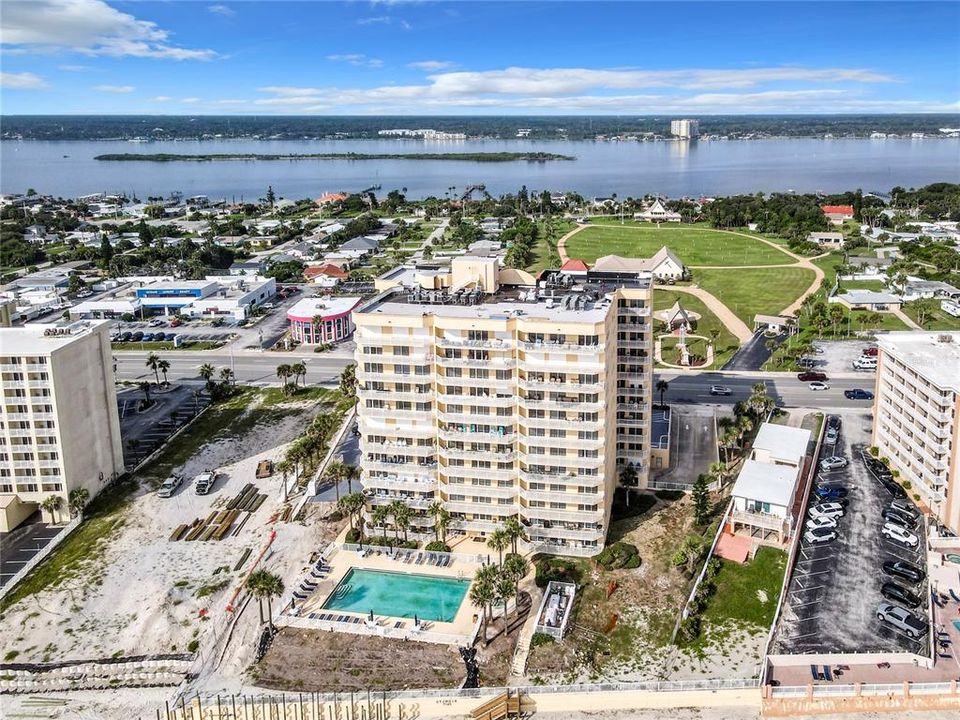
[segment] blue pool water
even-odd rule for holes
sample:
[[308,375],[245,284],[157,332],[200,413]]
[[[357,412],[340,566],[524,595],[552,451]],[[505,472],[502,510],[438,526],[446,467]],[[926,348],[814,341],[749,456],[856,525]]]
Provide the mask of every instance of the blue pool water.
[[960,620],[953,620],[952,623],[957,630],[960,631]]
[[469,581],[452,578],[359,569],[351,569],[327,599],[323,607],[327,609],[381,615],[412,619],[415,615],[420,619],[452,623],[470,585]]

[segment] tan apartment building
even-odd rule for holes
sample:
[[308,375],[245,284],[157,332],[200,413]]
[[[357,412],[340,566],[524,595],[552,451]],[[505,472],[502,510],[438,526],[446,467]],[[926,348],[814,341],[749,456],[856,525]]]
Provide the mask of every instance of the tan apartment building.
[[619,471],[629,463],[636,469],[641,487],[646,485],[649,467],[652,392],[651,283],[650,273],[545,273],[538,282],[526,273],[500,267],[500,258],[464,256],[444,266],[409,269],[404,279],[392,272],[392,286],[354,312],[363,483],[371,507],[401,499],[414,510],[414,529],[432,538],[433,518],[425,511],[437,500],[452,516],[451,532],[486,536],[508,518],[516,517],[524,524],[530,546],[542,551],[589,556],[603,548]]
[[916,332],[890,332],[880,337],[874,406],[873,444],[879,448],[881,457],[889,458],[891,469],[899,471],[900,479],[911,482],[911,493],[917,492],[936,518],[954,533],[960,533],[960,401],[960,332]]
[[0,383],[4,397],[0,414],[0,530],[8,531],[32,514],[47,497],[55,494],[63,500],[56,521],[69,517],[68,497],[72,488],[85,487],[92,497],[124,469],[108,321],[81,321],[60,325],[38,324],[15,328],[0,328]]

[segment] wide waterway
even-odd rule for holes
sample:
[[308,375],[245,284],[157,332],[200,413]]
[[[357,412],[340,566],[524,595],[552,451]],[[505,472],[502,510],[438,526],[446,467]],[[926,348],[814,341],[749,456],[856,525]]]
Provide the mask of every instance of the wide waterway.
[[[0,141],[0,193],[14,193],[33,188],[42,193],[66,197],[102,192],[134,194],[141,199],[173,192],[237,200],[261,198],[270,184],[278,196],[297,199],[339,190],[354,191],[378,185],[384,190],[404,188],[412,198],[462,193],[466,187],[483,183],[492,195],[516,191],[525,184],[529,190],[576,191],[586,196],[640,196],[646,193],[695,196],[778,191],[833,192],[856,189],[884,192],[895,186],[916,187],[937,181],[960,182],[960,139],[774,139],[762,140],[678,142],[630,142],[479,140],[448,142],[389,140],[272,141],[260,140],[224,140],[134,143],[123,141]],[[312,153],[537,152],[576,156],[576,160],[539,162],[513,161],[500,163],[440,160],[276,160],[145,162],[134,161],[114,162],[93,160],[95,156],[108,153],[181,154],[244,153]]]

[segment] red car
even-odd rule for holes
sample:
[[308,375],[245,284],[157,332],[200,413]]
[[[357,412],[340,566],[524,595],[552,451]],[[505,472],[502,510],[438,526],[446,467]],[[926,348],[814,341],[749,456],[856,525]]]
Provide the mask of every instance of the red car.
[[818,381],[825,381],[828,379],[826,374],[821,372],[808,371],[806,372],[802,372],[798,374],[798,380],[805,382]]
[[866,347],[862,352],[863,356],[873,357],[877,357],[879,353],[879,349],[876,347]]

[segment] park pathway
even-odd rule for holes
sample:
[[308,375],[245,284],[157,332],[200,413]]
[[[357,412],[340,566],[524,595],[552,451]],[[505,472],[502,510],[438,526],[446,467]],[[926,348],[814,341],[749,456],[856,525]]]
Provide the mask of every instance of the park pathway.
[[923,328],[907,315],[899,308],[891,308],[891,313],[900,319],[905,325],[914,330],[923,330]]
[[749,341],[754,334],[744,322],[716,297],[704,289],[694,286],[673,285],[663,289],[689,294],[699,298],[718,318],[727,328],[742,343]]

